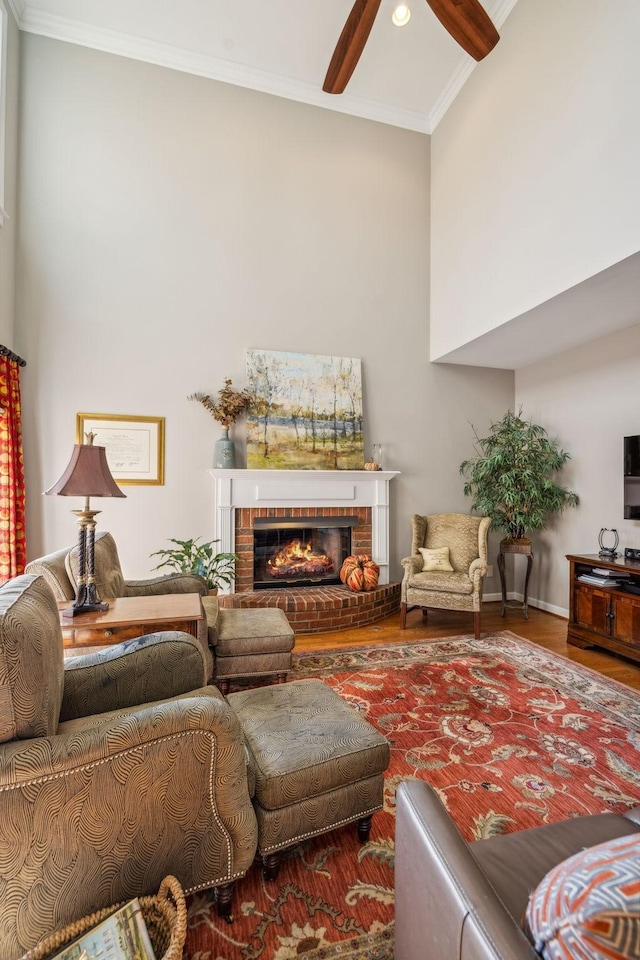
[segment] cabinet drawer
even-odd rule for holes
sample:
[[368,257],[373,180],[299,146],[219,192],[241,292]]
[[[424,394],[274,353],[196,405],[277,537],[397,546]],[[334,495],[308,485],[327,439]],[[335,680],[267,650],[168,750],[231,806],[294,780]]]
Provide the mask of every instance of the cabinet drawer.
[[95,645],[110,645],[138,637],[147,632],[142,624],[105,628],[89,628],[63,629],[63,637],[65,644],[82,646]]
[[180,620],[149,623],[140,623],[109,627],[63,627],[63,641],[65,647],[108,646],[149,634],[164,631],[183,631],[197,637],[197,621]]
[[137,636],[166,631],[178,631],[188,633],[197,638],[197,620],[192,621],[183,619],[176,621],[165,621],[161,623],[143,624],[140,625],[140,632]]
[[612,636],[635,647],[640,648],[640,605],[637,598],[623,595],[616,595],[612,600],[613,613],[612,624]]
[[574,599],[574,622],[581,627],[608,635],[610,631],[608,612],[609,614],[610,593],[576,583]]

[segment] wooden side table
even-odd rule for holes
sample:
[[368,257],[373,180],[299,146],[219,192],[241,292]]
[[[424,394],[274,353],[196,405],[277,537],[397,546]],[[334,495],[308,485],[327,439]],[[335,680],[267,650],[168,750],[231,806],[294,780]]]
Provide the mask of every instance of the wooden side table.
[[58,602],[63,639],[63,647],[67,650],[91,647],[108,646],[154,632],[175,630],[185,632],[197,637],[198,622],[204,615],[200,596],[196,593],[188,594],[174,594],[108,599],[109,610],[84,613],[72,618],[63,616],[63,611],[71,605],[72,601]]
[[526,555],[527,559],[527,567],[524,586],[524,602],[523,607],[525,619],[528,619],[528,588],[533,560],[532,544],[530,542],[522,543],[502,541],[500,547],[497,563],[500,577],[502,597],[502,603],[501,616],[504,616],[507,608],[507,595],[505,575],[505,554],[515,554]]

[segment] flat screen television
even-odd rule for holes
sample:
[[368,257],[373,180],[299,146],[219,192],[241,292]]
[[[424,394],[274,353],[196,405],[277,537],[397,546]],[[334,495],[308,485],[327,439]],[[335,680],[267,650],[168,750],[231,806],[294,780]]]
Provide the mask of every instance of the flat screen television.
[[624,437],[624,519],[640,520],[640,435]]

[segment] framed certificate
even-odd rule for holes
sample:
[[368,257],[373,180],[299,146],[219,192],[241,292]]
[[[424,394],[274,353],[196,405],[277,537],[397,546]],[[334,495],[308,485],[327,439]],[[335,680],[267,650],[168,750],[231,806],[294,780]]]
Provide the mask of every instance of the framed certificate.
[[113,414],[78,413],[76,420],[76,443],[86,443],[86,434],[93,433],[95,445],[105,447],[108,464],[114,479],[119,484],[164,485],[164,418]]

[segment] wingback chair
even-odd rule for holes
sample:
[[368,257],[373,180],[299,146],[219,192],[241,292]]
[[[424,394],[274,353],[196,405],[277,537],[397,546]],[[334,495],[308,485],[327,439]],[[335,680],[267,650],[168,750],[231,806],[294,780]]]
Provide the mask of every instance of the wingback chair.
[[[126,580],[123,575],[115,541],[109,532],[101,531],[95,537],[95,574],[98,593],[102,599],[136,596],[159,595],[173,593],[197,593],[203,597],[207,592],[207,585],[202,577],[192,574],[175,574],[140,580]],[[78,576],[78,547],[67,547],[32,561],[25,568],[25,573],[42,575],[50,586],[57,601],[73,600],[76,595]],[[207,619],[203,619],[199,625],[198,639],[202,646],[207,666],[207,679],[211,677],[213,670],[213,660],[208,641]]]
[[257,849],[257,822],[249,794],[243,734],[234,711],[215,687],[204,686],[205,664],[198,640],[181,632],[158,633],[64,662],[59,615],[54,595],[42,576],[23,575],[0,587],[0,929],[0,957],[15,960],[45,936],[98,909],[138,895],[156,893],[165,874],[174,874],[187,892],[214,887],[220,913],[229,915],[232,883],[247,872]]
[[425,613],[429,608],[472,612],[474,616],[474,634],[477,639],[480,635],[480,619],[483,579],[487,571],[487,541],[491,518],[449,513],[423,516],[412,515],[412,555],[402,560],[404,575],[401,587],[401,628],[406,629],[407,611],[420,606]]

